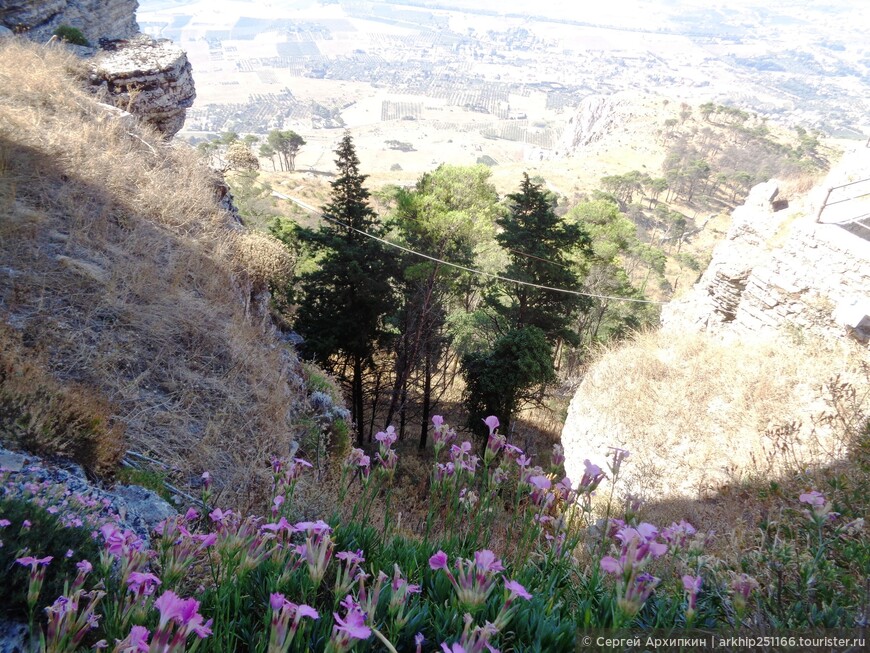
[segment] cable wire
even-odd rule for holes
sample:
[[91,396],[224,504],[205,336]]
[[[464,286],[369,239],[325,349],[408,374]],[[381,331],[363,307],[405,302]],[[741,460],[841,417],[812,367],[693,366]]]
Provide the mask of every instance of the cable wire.
[[[597,299],[647,304],[663,305],[667,303],[661,301],[605,295],[547,286],[541,284],[509,278],[493,273],[468,267],[425,254],[379,237],[351,226],[339,220],[326,215],[319,211],[313,210],[316,215],[325,220],[332,222],[383,244],[422,258],[474,274],[491,278],[499,281],[532,287],[543,290]],[[272,192],[277,196],[290,200],[309,210],[313,208],[285,195]]]

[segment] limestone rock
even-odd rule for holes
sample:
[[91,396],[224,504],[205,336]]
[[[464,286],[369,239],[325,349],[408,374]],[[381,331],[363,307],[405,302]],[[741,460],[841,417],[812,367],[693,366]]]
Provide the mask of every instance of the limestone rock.
[[[128,510],[136,514],[143,522],[149,532],[153,530],[159,522],[178,513],[171,505],[154,492],[140,486],[132,485],[126,486],[122,485],[115,488],[112,493],[125,504]],[[131,516],[127,515],[128,522]]]
[[116,107],[134,114],[155,127],[169,138],[179,131],[184,123],[187,108],[193,105],[195,92],[191,66],[184,51],[169,40],[153,40],[143,34],[118,45],[115,49],[99,51],[92,61],[90,83],[105,95],[105,100]]
[[0,12],[0,24],[13,31],[22,33],[32,40],[43,42],[49,40],[54,30],[61,25],[67,25],[78,28],[91,43],[95,44],[101,39],[117,39],[128,38],[139,32],[135,17],[138,0],[12,0],[1,5]]
[[573,152],[600,139],[623,122],[622,109],[622,101],[614,96],[592,95],[584,98],[573,117],[569,119],[569,123],[563,135],[559,151]]
[[[836,308],[870,295],[870,240],[840,224],[816,223],[816,193],[789,203],[788,210],[777,211],[778,181],[755,186],[744,205],[735,209],[726,239],[714,249],[711,263],[691,292],[683,298],[663,307],[662,327],[686,328],[731,334],[739,337],[762,332],[799,331],[827,338],[847,338],[867,343],[862,315],[843,320]],[[841,173],[835,169],[831,177]]]

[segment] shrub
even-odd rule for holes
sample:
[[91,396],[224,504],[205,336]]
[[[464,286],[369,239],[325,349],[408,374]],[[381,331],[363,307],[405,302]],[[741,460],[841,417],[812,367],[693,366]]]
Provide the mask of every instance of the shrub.
[[75,45],[89,47],[90,43],[81,31],[81,30],[75,27],[67,25],[61,25],[54,30],[53,34],[65,42]]
[[[46,577],[36,605],[35,614],[43,615],[42,610],[63,593],[65,581],[76,575],[76,563],[85,560],[97,561],[100,549],[92,538],[90,530],[82,527],[64,526],[59,518],[60,512],[54,514],[24,498],[0,498],[0,519],[7,520],[11,523],[0,529],[0,539],[4,545],[0,549],[0,569],[4,580],[0,585],[0,615],[13,619],[20,619],[27,616],[28,568],[14,561],[24,556],[53,557],[46,569]],[[66,557],[69,550],[72,554]]]

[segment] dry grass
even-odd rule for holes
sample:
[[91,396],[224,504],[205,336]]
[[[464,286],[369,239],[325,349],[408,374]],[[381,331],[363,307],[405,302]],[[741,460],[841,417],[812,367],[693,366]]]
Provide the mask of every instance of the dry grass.
[[283,351],[252,317],[252,300],[272,280],[287,277],[292,265],[273,240],[247,233],[217,204],[213,176],[190,148],[169,146],[145,128],[113,117],[77,87],[77,60],[60,50],[42,49],[9,38],[0,45],[0,321],[11,326],[26,349],[45,352],[46,369],[60,388],[87,387],[111,409],[112,434],[123,429],[129,448],[147,451],[193,475],[207,468],[239,498],[257,493],[258,473],[270,453],[284,454],[294,434],[293,409],[305,390],[287,382],[296,357]]
[[[562,438],[568,454],[567,473],[572,477],[582,475],[582,458],[604,460],[608,446],[620,446],[632,452],[621,490],[652,499],[707,498],[722,488],[843,459],[847,445],[842,429],[833,429],[825,416],[830,414],[830,383],[844,383],[853,388],[865,388],[867,352],[842,343],[808,342],[801,344],[777,341],[723,342],[702,334],[660,332],[640,334],[630,343],[605,351],[587,374],[570,409],[569,421]],[[857,393],[857,412],[870,410],[870,392]]]

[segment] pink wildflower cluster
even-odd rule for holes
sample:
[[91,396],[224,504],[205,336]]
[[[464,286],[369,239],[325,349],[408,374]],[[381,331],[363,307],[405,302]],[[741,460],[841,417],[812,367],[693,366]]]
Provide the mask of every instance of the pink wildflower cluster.
[[664,555],[668,549],[668,545],[657,540],[659,533],[656,527],[647,523],[641,523],[636,528],[631,526],[622,526],[616,534],[616,538],[621,545],[619,559],[607,555],[600,560],[601,570],[618,576],[621,580],[618,589],[619,594],[618,605],[625,616],[630,618],[638,613],[649,596],[661,580],[643,571],[649,562]]
[[839,515],[839,513],[832,511],[832,505],[823,494],[814,490],[810,492],[799,495],[799,501],[808,505],[811,509],[805,512],[813,521],[819,524],[836,519]]
[[309,618],[315,620],[319,619],[319,613],[313,608],[304,604],[296,604],[289,601],[281,593],[271,593],[270,602],[271,613],[269,646],[268,651],[272,653],[287,653],[299,629],[303,618]]
[[449,446],[452,442],[456,440],[456,432],[445,424],[443,417],[439,415],[432,416],[432,422],[434,427],[433,442],[436,461],[445,446]]
[[737,616],[738,622],[741,621],[746,609],[748,601],[753,591],[759,588],[759,583],[752,577],[744,573],[738,574],[731,572],[732,577],[730,587],[732,594],[732,600]]
[[16,563],[30,568],[27,599],[28,608],[32,611],[37,602],[45,579],[47,565],[53,560],[53,556],[47,556],[43,558],[36,558],[32,556],[28,556],[16,559]]
[[352,448],[345,460],[343,468],[347,473],[359,473],[363,480],[368,479],[371,469],[371,459],[362,449],[356,448]]
[[502,563],[492,551],[485,549],[474,553],[474,560],[456,558],[455,565],[457,572],[455,576],[449,569],[447,554],[440,550],[429,559],[429,565],[432,570],[443,570],[447,576],[456,593],[457,600],[462,605],[469,607],[475,607],[485,602],[501,577],[500,572],[505,571]]
[[321,520],[314,522],[299,522],[294,527],[296,532],[305,533],[305,543],[296,547],[297,553],[304,559],[308,569],[310,577],[315,587],[318,587],[324,576],[332,555],[334,546],[331,536],[332,528]]
[[46,608],[48,624],[46,634],[46,651],[77,651],[85,636],[99,625],[99,616],[95,611],[105,592],[98,590],[84,593],[82,586],[89,569],[79,566],[79,575],[69,596],[63,595],[57,598],[52,605]]
[[391,590],[390,601],[388,605],[388,611],[394,622],[399,628],[403,628],[408,621],[412,614],[411,603],[411,597],[421,593],[421,586],[416,584],[412,584],[402,577],[400,567],[394,563],[394,572],[391,584]]
[[498,418],[494,416],[490,416],[483,420],[489,430],[489,434],[484,456],[484,464],[488,467],[504,446],[506,443],[506,439],[504,435],[498,433],[497,430],[500,424]]
[[398,438],[394,427],[391,425],[387,427],[386,431],[377,433],[375,437],[379,444],[379,449],[376,458],[380,465],[379,469],[384,473],[388,481],[392,481],[397,465],[398,457],[392,446]]
[[187,639],[194,635],[202,640],[211,635],[212,620],[205,621],[199,610],[199,602],[192,598],[182,599],[171,591],[167,591],[154,602],[154,606],[160,613],[158,625],[149,645],[150,632],[142,626],[133,626],[127,638],[119,642],[114,650],[118,653],[157,651],[164,653],[181,653],[187,649]]
[[273,476],[272,495],[272,513],[274,517],[288,515],[298,480],[304,470],[312,467],[312,463],[300,458],[285,459],[274,457],[271,462]]
[[464,628],[459,641],[449,644],[445,642],[441,644],[441,649],[443,653],[482,653],[487,650],[490,653],[500,653],[490,642],[493,637],[498,634],[499,630],[494,624],[487,622],[482,626],[473,626],[473,619],[471,614],[466,613],[464,616]]
[[327,653],[344,653],[352,648],[356,641],[368,639],[372,633],[371,627],[366,626],[367,614],[351,595],[347,595],[340,604],[346,614],[342,617],[337,613],[332,613],[336,624],[333,628],[332,635],[326,649]]

